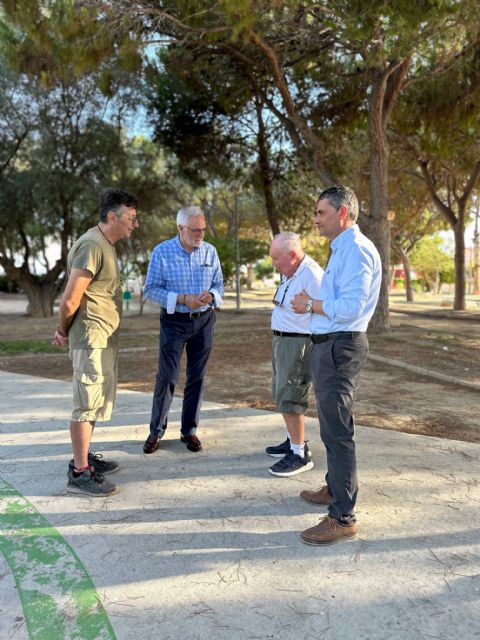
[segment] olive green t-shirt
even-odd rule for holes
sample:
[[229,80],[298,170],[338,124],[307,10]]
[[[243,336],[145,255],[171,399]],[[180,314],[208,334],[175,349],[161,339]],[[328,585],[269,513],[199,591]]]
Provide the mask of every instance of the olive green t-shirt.
[[110,348],[118,345],[118,332],[122,311],[122,292],[117,257],[115,249],[96,227],[90,229],[77,240],[69,251],[67,262],[67,270],[68,274],[74,269],[86,269],[92,273],[93,277],[82,298],[81,303],[69,331],[69,346],[75,348]]

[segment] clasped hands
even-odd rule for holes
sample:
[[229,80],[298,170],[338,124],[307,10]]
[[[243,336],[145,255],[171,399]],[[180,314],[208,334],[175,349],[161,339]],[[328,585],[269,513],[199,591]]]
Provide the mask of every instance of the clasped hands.
[[199,295],[190,294],[186,294],[184,298],[184,304],[192,309],[198,309],[212,303],[215,297],[208,291],[202,291]]
[[307,303],[312,297],[303,289],[300,293],[297,293],[294,297],[291,302],[291,306],[294,312],[298,314],[306,313],[306,309]]

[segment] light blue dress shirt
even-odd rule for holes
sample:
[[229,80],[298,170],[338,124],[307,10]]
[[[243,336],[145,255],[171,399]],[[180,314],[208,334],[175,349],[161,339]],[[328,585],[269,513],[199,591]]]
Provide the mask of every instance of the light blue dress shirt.
[[361,231],[356,223],[338,235],[331,243],[332,252],[321,283],[319,297],[323,302],[324,315],[312,313],[311,324],[311,334],[322,334],[343,331],[366,331],[370,320],[374,312],[379,296],[382,274],[381,260],[375,245]]
[[[152,253],[147,272],[144,290],[145,297],[154,302],[158,303],[170,313],[177,311],[186,313],[193,311],[188,306],[176,303],[178,294],[190,294],[197,295],[204,291],[208,291],[213,294],[215,307],[221,306],[224,291],[223,278],[219,257],[214,246],[206,242],[197,247],[190,253],[183,248],[178,236],[156,246]],[[208,304],[194,311],[202,311],[208,309]]]

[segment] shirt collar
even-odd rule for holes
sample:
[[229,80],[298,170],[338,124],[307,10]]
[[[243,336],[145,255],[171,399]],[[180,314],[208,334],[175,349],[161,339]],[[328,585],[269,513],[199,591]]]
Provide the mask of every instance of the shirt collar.
[[344,243],[348,242],[348,241],[352,234],[356,234],[358,228],[358,224],[354,224],[346,229],[337,236],[331,243],[332,250],[336,250],[340,248]]
[[306,253],[305,252],[304,257],[293,274],[292,276],[287,277],[286,275],[282,274],[281,275],[281,282],[284,283],[296,277],[302,270],[308,262],[310,260]]
[[180,237],[177,233],[177,236],[175,236],[174,240],[179,250],[180,250],[188,254],[188,255],[192,255],[193,254],[200,249],[203,244],[198,247],[194,247],[192,252],[188,252],[182,245],[180,239]]

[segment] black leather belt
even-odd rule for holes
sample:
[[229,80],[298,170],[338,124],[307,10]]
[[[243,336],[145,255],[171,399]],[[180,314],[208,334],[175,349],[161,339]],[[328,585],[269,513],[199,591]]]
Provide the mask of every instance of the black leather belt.
[[172,315],[178,318],[180,317],[185,318],[198,318],[212,311],[212,307],[203,311],[193,312],[174,312]]
[[341,332],[336,332],[324,334],[311,334],[311,341],[315,344],[322,343],[335,338],[347,338],[351,339],[357,336],[364,335],[366,332],[350,331],[339,331]]
[[284,332],[273,330],[273,334],[276,336],[285,337],[297,337],[308,338],[309,334],[302,333],[298,333]]

